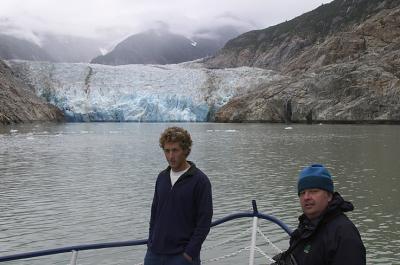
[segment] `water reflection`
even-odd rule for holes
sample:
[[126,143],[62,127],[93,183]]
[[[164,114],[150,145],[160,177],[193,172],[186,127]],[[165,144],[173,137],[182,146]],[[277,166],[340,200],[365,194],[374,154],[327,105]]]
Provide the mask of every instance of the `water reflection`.
[[[162,130],[172,124],[106,123],[84,124],[34,124],[0,127],[0,251],[0,255],[84,243],[104,242],[146,238],[151,201],[156,176],[166,165],[158,146],[158,137]],[[400,126],[324,125],[320,126],[292,125],[293,130],[285,130],[286,126],[277,124],[199,124],[185,123],[177,125],[187,127],[194,139],[194,147],[190,158],[210,176],[213,186],[215,219],[234,212],[251,210],[251,200],[256,198],[260,211],[275,215],[294,229],[300,211],[295,187],[297,174],[301,167],[316,162],[324,163],[333,174],[336,187],[344,197],[354,203],[356,210],[348,215],[359,228],[367,248],[368,264],[382,264],[395,263],[399,257],[400,240],[396,234],[400,227],[400,220],[398,207],[400,182],[397,177],[400,167],[398,160],[400,145]],[[205,245],[203,260],[231,253],[249,245],[249,234],[216,248],[211,246],[222,240],[246,232],[252,221],[245,219],[213,229]],[[91,251],[79,253],[79,264],[135,264],[142,260],[145,247],[106,250],[101,252]],[[282,249],[287,247],[287,236],[274,225],[262,223],[262,231]],[[58,255],[27,261],[19,261],[13,264],[67,264],[70,255]],[[248,256],[243,252],[236,256],[213,263],[218,265],[231,264],[247,264]],[[263,240],[259,237],[258,243],[268,252]],[[265,259],[259,255],[256,260],[260,264],[265,263]]]

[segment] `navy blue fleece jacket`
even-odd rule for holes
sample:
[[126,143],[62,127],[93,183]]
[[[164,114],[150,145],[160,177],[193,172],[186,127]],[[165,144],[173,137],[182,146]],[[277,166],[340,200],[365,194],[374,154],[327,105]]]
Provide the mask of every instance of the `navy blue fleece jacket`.
[[170,174],[170,167],[160,173],[157,178],[151,212],[148,246],[154,253],[161,254],[177,254],[185,252],[193,258],[199,257],[201,246],[209,232],[213,212],[212,205],[212,200],[211,185],[207,176],[190,161],[191,168],[181,176],[173,186],[171,185]]

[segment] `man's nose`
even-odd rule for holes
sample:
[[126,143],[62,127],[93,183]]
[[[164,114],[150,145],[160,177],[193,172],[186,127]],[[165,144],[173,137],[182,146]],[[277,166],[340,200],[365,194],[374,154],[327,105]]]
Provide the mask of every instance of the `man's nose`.
[[167,152],[166,155],[168,159],[171,159],[173,156],[173,152]]
[[311,193],[309,191],[305,191],[303,195],[304,199],[308,199],[311,198]]

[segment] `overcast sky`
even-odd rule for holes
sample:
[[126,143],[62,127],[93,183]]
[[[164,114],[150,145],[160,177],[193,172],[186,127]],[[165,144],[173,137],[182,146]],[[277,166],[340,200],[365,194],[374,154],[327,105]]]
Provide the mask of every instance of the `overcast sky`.
[[160,21],[167,23],[170,31],[188,36],[196,29],[218,25],[237,25],[251,29],[262,29],[293,18],[317,7],[324,3],[328,3],[332,0],[0,0],[0,31],[35,39],[33,32],[46,32],[93,37],[107,36],[113,38],[121,38],[153,27]]

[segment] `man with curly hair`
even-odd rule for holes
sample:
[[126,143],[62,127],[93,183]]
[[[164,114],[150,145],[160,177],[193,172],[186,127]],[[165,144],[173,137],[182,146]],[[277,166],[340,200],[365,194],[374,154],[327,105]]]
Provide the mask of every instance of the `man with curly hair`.
[[208,178],[201,170],[197,168],[193,162],[187,160],[191,150],[192,144],[191,136],[185,129],[178,127],[169,127],[161,135],[159,142],[169,166],[159,173],[155,187],[155,191],[152,204],[147,252],[144,261],[144,265],[171,265],[200,264],[200,252],[202,244],[209,233],[213,211],[212,204],[211,184]]

